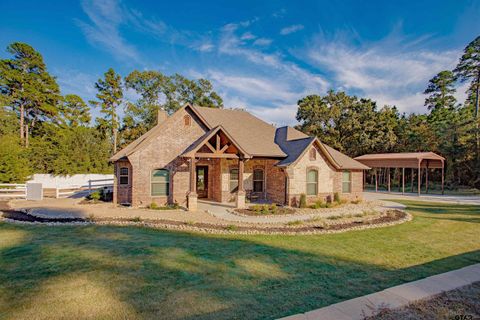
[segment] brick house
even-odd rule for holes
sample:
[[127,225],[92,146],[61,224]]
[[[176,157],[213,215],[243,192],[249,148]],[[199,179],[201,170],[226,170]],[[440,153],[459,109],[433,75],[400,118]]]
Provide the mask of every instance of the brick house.
[[368,167],[320,142],[317,138],[308,136],[291,127],[277,128],[242,110],[208,108],[186,105],[170,116],[160,110],[156,126],[113,156],[115,177],[114,188],[114,203],[136,206],[146,206],[154,202],[159,205],[175,202],[196,211],[198,197],[220,202],[236,202],[237,207],[244,207],[246,200],[266,200],[281,204],[298,206],[301,194],[306,194],[308,203],[321,199],[329,202],[338,191],[342,198],[352,199],[361,198],[363,189],[363,171]]

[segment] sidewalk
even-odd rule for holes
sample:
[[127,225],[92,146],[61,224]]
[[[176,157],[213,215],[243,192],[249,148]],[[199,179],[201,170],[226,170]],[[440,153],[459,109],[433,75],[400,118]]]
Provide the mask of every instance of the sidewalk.
[[452,290],[480,281],[480,263],[412,282],[389,288],[379,292],[345,301],[301,314],[298,314],[282,318],[284,320],[334,320],[356,320],[364,319],[364,317],[371,316],[383,308],[398,308],[421,299],[426,299],[443,292]]

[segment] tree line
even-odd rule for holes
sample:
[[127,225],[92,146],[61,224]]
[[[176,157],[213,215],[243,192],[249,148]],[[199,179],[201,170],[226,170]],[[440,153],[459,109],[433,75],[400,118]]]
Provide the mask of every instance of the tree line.
[[[114,153],[143,134],[155,125],[158,108],[171,114],[186,103],[208,107],[223,108],[223,100],[214,90],[211,82],[205,79],[189,79],[179,74],[165,75],[156,70],[134,71],[123,77],[110,68],[94,85],[97,92],[94,100],[86,102],[76,94],[62,95],[55,77],[49,73],[40,53],[26,43],[13,43],[6,48],[12,58],[0,60],[0,182],[21,182],[34,172],[61,174],[90,173],[104,173],[113,171],[107,159]],[[455,69],[441,71],[426,84],[425,99],[426,113],[401,114],[395,106],[378,107],[375,101],[331,90],[325,95],[309,95],[299,100],[296,118],[299,123],[297,128],[310,135],[316,135],[325,143],[351,156],[356,156],[368,153],[430,151],[436,152],[447,158],[446,183],[453,187],[462,185],[480,188],[480,132],[479,128],[480,48],[480,36],[467,45]],[[466,101],[457,101],[454,94],[461,82],[469,82]],[[133,102],[124,98],[127,90],[134,91],[137,97]],[[97,108],[101,115],[92,121],[91,108]],[[120,118],[119,113],[123,110],[124,117]]]
[[[160,108],[171,114],[187,103],[208,107],[223,108],[223,102],[209,81],[205,79],[191,80],[179,74],[167,76],[158,71],[133,71],[124,78],[110,68],[94,85],[97,92],[94,100],[86,102],[79,96],[75,94],[62,95],[55,77],[49,73],[41,54],[28,44],[16,42],[7,47],[10,58],[0,60],[0,182],[23,182],[33,173],[49,173],[63,175],[81,173],[105,173],[112,172],[112,168],[107,159],[119,149],[136,139],[155,125],[157,112]],[[124,97],[127,90],[132,90],[139,98],[134,101],[130,101]],[[97,108],[101,115],[92,122],[91,108]],[[119,114],[123,109],[125,115],[120,119]]]
[[[316,135],[325,143],[353,157],[369,153],[406,152],[432,151],[438,153],[446,158],[446,182],[448,186],[466,186],[480,188],[480,137],[479,124],[480,54],[480,36],[467,45],[456,67],[452,70],[442,70],[429,81],[424,92],[425,96],[425,105],[428,111],[424,114],[413,114],[400,113],[395,106],[385,106],[378,108],[376,102],[370,99],[350,96],[343,92],[330,91],[324,96],[310,95],[298,101],[298,110],[295,118],[299,121],[298,129],[310,135]],[[455,94],[459,84],[469,82],[466,101],[457,101]]]

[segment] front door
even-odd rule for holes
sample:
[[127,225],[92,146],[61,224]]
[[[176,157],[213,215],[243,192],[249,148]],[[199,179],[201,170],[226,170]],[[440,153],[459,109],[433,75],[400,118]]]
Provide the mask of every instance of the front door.
[[198,197],[199,198],[207,198],[208,196],[208,166],[197,166],[196,169],[196,186]]

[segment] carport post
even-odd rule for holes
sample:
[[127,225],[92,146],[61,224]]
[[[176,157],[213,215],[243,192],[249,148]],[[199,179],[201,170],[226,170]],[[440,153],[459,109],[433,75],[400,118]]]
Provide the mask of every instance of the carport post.
[[374,169],[375,175],[375,192],[378,192],[378,181],[377,170],[376,168]]
[[422,195],[421,194],[421,160],[419,160],[418,163],[418,196]]
[[391,181],[390,176],[390,168],[388,168],[387,172],[388,176],[387,180],[388,190],[389,194],[391,191],[391,183],[390,179]]
[[405,192],[405,168],[402,168],[402,194],[406,193]]
[[442,169],[441,167],[442,172],[441,177],[441,185],[442,195],[444,195],[444,162],[443,160],[441,161],[442,165]]
[[426,165],[426,170],[425,168],[426,174],[426,184],[425,189],[427,194],[428,194],[429,186],[429,173],[428,175],[429,169],[429,160],[427,160]]

